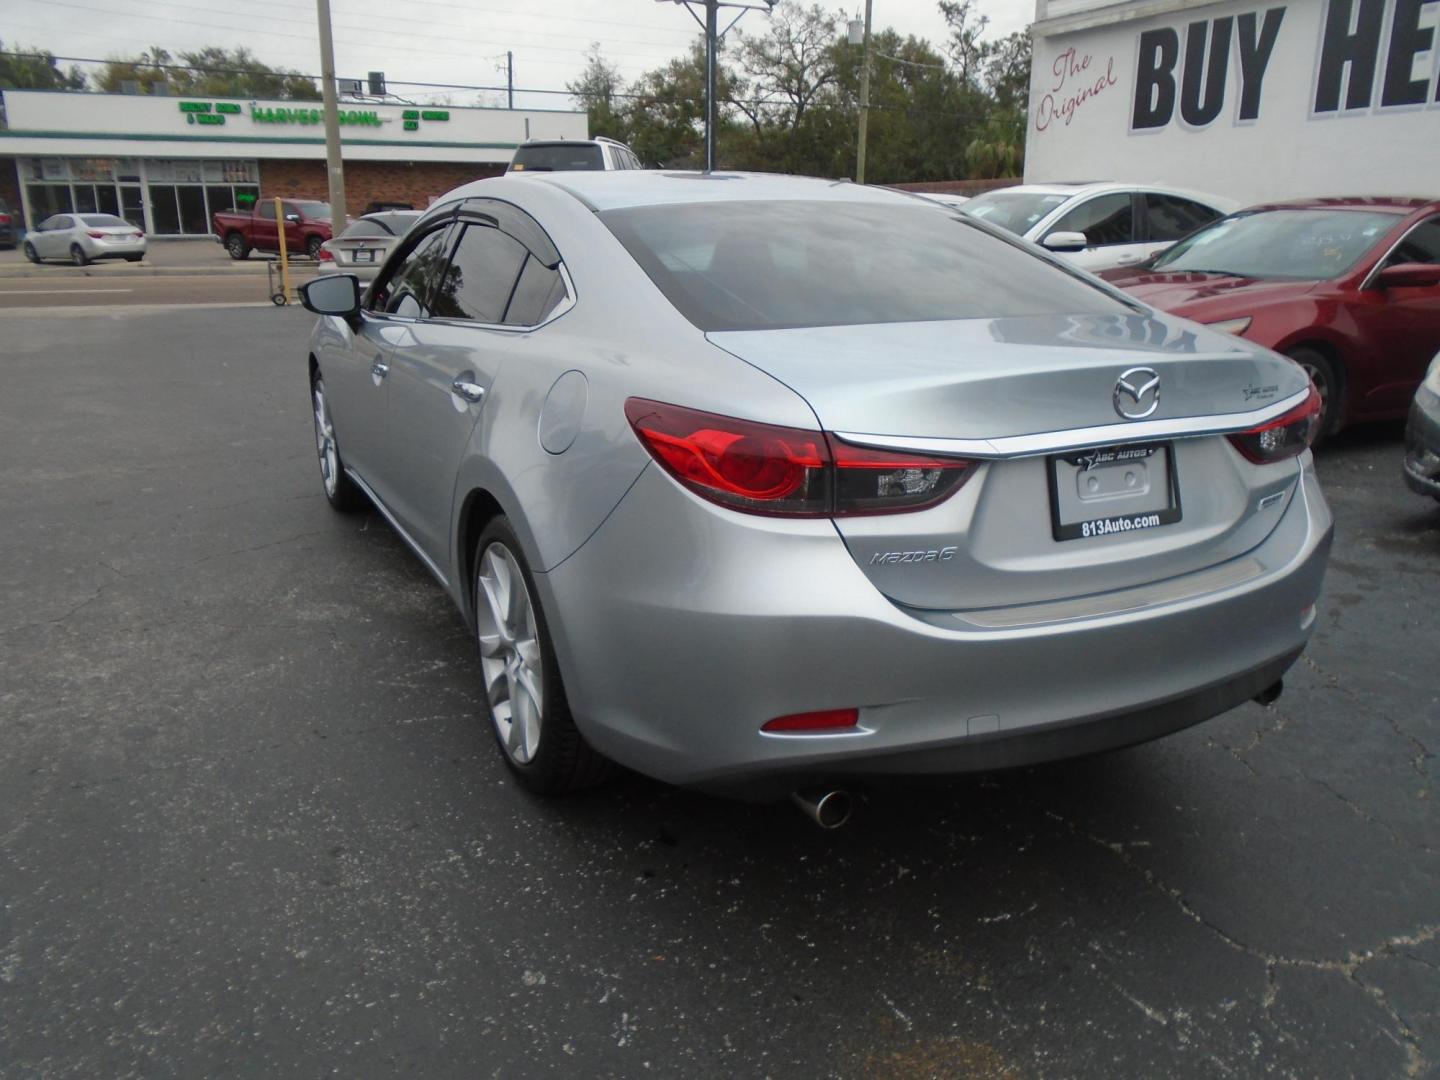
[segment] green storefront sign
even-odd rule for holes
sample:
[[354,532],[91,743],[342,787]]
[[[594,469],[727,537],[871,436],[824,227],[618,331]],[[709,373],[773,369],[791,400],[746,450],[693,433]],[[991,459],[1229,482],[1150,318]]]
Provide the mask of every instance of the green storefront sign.
[[[318,126],[324,123],[323,109],[309,107],[261,106],[252,103],[248,109],[252,122],[264,124]],[[243,111],[239,104],[231,102],[180,101],[179,108],[189,124],[224,125],[228,115],[242,116]],[[362,127],[380,127],[387,121],[375,110],[339,110],[338,117],[341,126]],[[405,131],[419,131],[420,121],[445,122],[451,118],[448,110],[429,110],[407,109],[402,112],[402,126]]]

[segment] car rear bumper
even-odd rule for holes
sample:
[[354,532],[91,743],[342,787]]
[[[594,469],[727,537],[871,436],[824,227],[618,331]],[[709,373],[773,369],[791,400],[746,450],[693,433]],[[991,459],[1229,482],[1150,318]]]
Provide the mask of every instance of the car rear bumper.
[[[1296,659],[1310,634],[1332,534],[1331,519],[1307,454],[1295,494],[1275,530],[1235,568],[1202,571],[1203,590],[1186,589],[1183,579],[1122,602],[1099,596],[1092,617],[1070,609],[1062,619],[981,628],[956,613],[903,610],[880,594],[856,565],[831,523],[751,517],[713,507],[684,491],[657,468],[650,466],[593,538],[567,561],[537,578],[576,720],[589,741],[622,764],[673,783],[759,793],[824,780],[889,773],[955,773],[1056,759],[1144,741],[1217,715],[1266,689]],[[759,730],[768,719],[795,713],[850,707],[861,710],[857,733],[774,736]]]
[[1404,466],[1404,474],[1408,486],[1418,493],[1440,498],[1440,397],[1422,386],[1418,391],[1410,412],[1406,430],[1407,451]]

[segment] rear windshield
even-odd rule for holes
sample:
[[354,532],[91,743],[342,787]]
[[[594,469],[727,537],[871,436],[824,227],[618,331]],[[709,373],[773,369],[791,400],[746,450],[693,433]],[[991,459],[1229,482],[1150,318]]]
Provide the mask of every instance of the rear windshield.
[[368,237],[388,237],[404,235],[412,224],[421,216],[419,212],[409,213],[377,213],[363,217],[351,223],[340,236],[343,238]]
[[104,214],[88,214],[79,216],[84,225],[92,227],[129,227],[129,223],[117,216]]
[[934,204],[759,201],[664,205],[606,211],[599,215],[668,299],[690,321],[705,331],[739,330],[1065,314],[1123,312],[1131,309],[1099,288],[956,215],[939,214]]
[[511,167],[511,171],[598,171],[604,168],[601,147],[595,144],[576,143],[572,144],[559,143],[553,144],[522,146],[516,151]]

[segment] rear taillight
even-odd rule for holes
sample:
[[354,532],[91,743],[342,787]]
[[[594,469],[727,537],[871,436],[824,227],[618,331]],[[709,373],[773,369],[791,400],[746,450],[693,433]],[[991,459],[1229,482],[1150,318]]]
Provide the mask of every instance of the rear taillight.
[[87,233],[87,237],[94,239],[103,239],[107,236],[104,232],[92,231]]
[[0,225],[6,225],[11,224],[12,220],[11,215],[3,213],[0,213]]
[[322,245],[319,251],[317,259],[319,261],[334,261],[334,256],[330,249],[326,246]]
[[760,514],[818,517],[895,513],[934,505],[956,490],[974,469],[971,461],[874,450],[845,444],[827,433],[762,424],[633,397],[626,402],[626,416],[643,444],[662,466],[689,489],[723,506]]
[[1244,457],[1256,464],[1272,463],[1297,455],[1307,447],[1316,435],[1322,407],[1320,395],[1312,383],[1306,400],[1302,404],[1273,420],[1246,431],[1229,434],[1228,439]]

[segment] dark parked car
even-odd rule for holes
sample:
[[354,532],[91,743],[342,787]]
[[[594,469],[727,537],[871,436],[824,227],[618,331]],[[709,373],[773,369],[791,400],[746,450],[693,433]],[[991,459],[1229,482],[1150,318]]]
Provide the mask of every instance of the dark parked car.
[[1406,433],[1407,451],[1404,468],[1407,484],[1417,493],[1430,495],[1440,501],[1440,354],[1436,355],[1430,366],[1424,381],[1418,390],[1412,404]]
[[1150,304],[1282,352],[1299,362],[1310,375],[1324,401],[1320,434],[1332,433],[1349,422],[1403,418],[1429,361],[1440,348],[1440,200],[1358,197],[1314,199],[1258,206],[1233,214],[1197,231],[1138,269],[1105,272],[1101,276]]
[[0,248],[13,249],[16,244],[15,216],[5,199],[0,199]]

